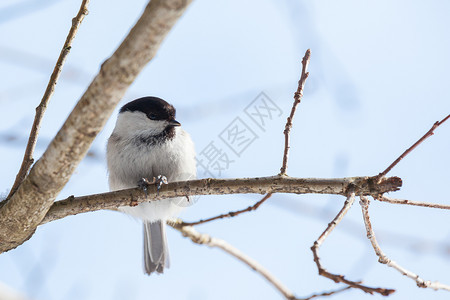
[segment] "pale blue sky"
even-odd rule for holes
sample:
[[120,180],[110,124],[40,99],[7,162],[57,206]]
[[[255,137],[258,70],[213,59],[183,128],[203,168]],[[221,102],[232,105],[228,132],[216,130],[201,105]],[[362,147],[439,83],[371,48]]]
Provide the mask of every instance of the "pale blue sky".
[[[121,104],[143,95],[157,95],[177,106],[177,118],[191,134],[199,154],[211,141],[220,146],[234,161],[221,177],[269,176],[279,172],[284,140],[282,133],[299,77],[302,55],[311,47],[310,77],[306,85],[304,98],[295,117],[288,174],[297,177],[339,177],[377,174],[440,119],[450,112],[450,78],[449,1],[295,1],[291,0],[211,1],[200,0],[194,2],[166,39],[157,55],[132,85]],[[218,250],[196,245],[171,229],[168,234],[172,266],[164,275],[148,277],[142,273],[142,235],[140,222],[115,212],[97,212],[67,218],[40,227],[32,238],[23,245],[0,256],[0,280],[34,299],[282,299],[279,293],[248,267]],[[80,1],[69,0],[51,1],[3,1],[0,5],[0,153],[3,158],[0,191],[5,193],[11,185],[21,161],[27,136],[34,114]],[[340,287],[329,280],[318,276],[309,248],[343,204],[343,197],[307,195],[275,195],[257,211],[229,220],[223,220],[199,226],[198,230],[226,240],[260,262],[300,297]],[[38,157],[55,134],[104,61],[114,51],[141,13],[147,1],[104,1],[91,1],[89,13],[81,27],[45,117],[36,153]],[[388,205],[374,202],[371,207],[373,225],[382,247],[388,256],[427,279],[450,283],[450,233],[448,212],[429,209]],[[358,203],[321,248],[322,261],[328,270],[371,285],[398,289],[389,299],[449,299],[449,292],[418,289],[412,281],[378,263],[365,234]],[[404,188],[391,196],[450,204],[446,191],[450,178],[450,124],[446,124],[390,173],[403,178]],[[116,112],[91,147],[94,158],[86,158],[58,198],[108,191],[104,157],[106,140],[115,124]],[[202,197],[181,216],[187,220],[194,220],[245,207],[259,199],[259,195]],[[226,148],[218,135],[237,117],[241,118],[259,136],[239,157]],[[284,114],[273,119],[264,132],[247,118],[244,110],[263,90]],[[380,299],[352,289],[331,299]]]

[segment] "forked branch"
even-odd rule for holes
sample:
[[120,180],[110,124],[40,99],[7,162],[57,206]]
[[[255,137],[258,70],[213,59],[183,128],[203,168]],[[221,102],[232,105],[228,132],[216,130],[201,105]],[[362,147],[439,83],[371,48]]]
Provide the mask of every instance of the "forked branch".
[[330,222],[325,230],[314,243],[311,249],[313,253],[315,262],[318,269],[319,275],[326,277],[338,283],[344,283],[354,288],[360,289],[369,294],[378,293],[382,295],[387,296],[396,291],[392,289],[380,288],[374,288],[363,285],[359,282],[353,281],[347,279],[342,275],[334,274],[327,271],[322,265],[319,258],[318,251],[320,247],[324,241],[332,231],[341,221],[355,201],[355,191],[349,193],[343,207],[332,221]]
[[128,88],[148,62],[153,58],[167,34],[189,5],[191,0],[153,0],[148,3],[141,16],[117,50],[102,65],[99,71],[44,153],[31,169],[14,194],[0,208],[0,253],[14,248],[21,244],[32,235],[36,228],[40,224],[59,193],[68,181],[76,168],[88,151],[95,137],[99,133]]
[[374,250],[379,259],[377,260],[381,263],[393,268],[402,274],[414,280],[419,287],[424,288],[430,288],[436,290],[442,289],[445,290],[450,291],[450,286],[441,283],[436,281],[434,282],[424,280],[416,274],[406,269],[401,266],[396,262],[388,258],[385,254],[381,249],[376,239],[374,231],[372,227],[368,210],[370,202],[368,198],[364,196],[360,196],[360,201],[364,222],[367,234],[367,238],[369,239]]

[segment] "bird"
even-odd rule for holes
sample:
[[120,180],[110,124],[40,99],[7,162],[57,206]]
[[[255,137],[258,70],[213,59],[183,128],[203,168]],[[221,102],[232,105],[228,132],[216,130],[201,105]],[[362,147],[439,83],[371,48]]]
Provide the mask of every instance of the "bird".
[[[108,140],[106,154],[109,186],[111,191],[136,187],[156,180],[159,185],[163,183],[196,179],[196,165],[194,144],[189,134],[181,128],[181,124],[175,119],[176,111],[173,105],[160,98],[151,96],[140,98],[125,104],[119,111],[116,123],[112,133]],[[133,207],[119,207],[118,210],[143,221],[144,243],[144,271],[149,275],[153,273],[163,273],[165,268],[169,268],[170,263],[166,233],[166,221],[180,213],[190,203],[191,199],[188,196],[145,202]]]

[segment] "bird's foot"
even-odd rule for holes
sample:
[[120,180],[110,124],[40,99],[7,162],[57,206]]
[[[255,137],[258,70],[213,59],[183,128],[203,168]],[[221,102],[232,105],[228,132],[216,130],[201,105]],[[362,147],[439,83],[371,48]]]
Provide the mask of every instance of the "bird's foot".
[[147,200],[148,196],[148,186],[149,186],[153,183],[146,178],[141,178],[138,182],[138,186],[141,190],[145,191],[144,192]]
[[155,179],[154,177],[154,182],[157,188],[157,194],[159,197],[159,192],[162,185],[164,184],[168,184],[168,181],[166,176],[162,175],[157,175],[159,176]]
[[162,185],[164,184],[168,184],[167,176],[159,175],[155,178],[154,176],[152,179],[152,181],[151,181],[146,178],[141,178],[138,183],[138,187],[142,189],[144,192],[147,199],[148,193],[148,187],[153,184],[156,186],[157,191],[157,195],[159,196],[159,192]]

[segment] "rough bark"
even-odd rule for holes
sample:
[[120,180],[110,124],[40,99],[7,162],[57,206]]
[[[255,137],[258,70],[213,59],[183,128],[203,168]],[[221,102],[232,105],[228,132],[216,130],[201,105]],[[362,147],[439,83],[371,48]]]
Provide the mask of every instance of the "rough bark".
[[69,179],[77,166],[88,150],[93,140],[103,127],[127,89],[144,67],[154,56],[166,35],[185,10],[191,1],[161,0],[152,0],[145,9],[141,17],[122,43],[112,56],[104,62],[98,74],[94,79],[72,112],[43,155],[32,168],[29,174],[11,198],[0,207],[0,253],[16,247],[29,237],[40,223],[57,196]]
[[113,209],[123,206],[132,206],[143,202],[175,197],[195,195],[214,195],[254,193],[258,194],[275,193],[286,193],[305,194],[309,193],[346,195],[349,189],[355,190],[356,195],[376,195],[399,189],[402,183],[401,179],[397,177],[386,178],[379,183],[375,183],[373,177],[357,177],[328,179],[306,178],[296,178],[284,176],[273,176],[271,177],[227,179],[205,179],[182,182],[175,182],[162,186],[158,194],[154,185],[148,187],[147,196],[140,188],[135,188],[106,193],[77,197],[71,197],[54,203],[42,223],[45,223],[80,213],[105,209]]

